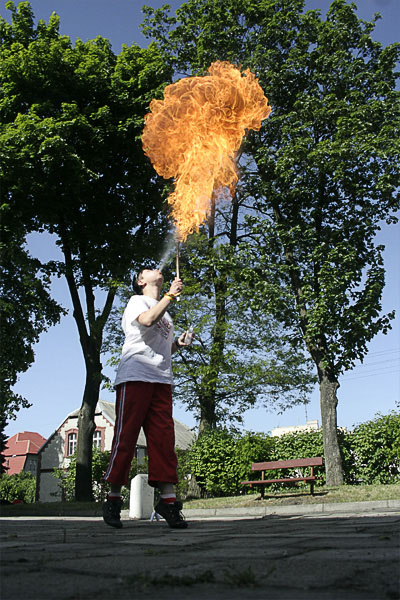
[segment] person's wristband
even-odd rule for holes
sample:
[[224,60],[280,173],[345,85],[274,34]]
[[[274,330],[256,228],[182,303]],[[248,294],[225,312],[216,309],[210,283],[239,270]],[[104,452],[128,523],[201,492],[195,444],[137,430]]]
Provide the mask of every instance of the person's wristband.
[[167,292],[169,293],[164,294],[164,297],[166,297],[170,299],[172,301],[176,300],[175,299],[175,295],[171,293]]

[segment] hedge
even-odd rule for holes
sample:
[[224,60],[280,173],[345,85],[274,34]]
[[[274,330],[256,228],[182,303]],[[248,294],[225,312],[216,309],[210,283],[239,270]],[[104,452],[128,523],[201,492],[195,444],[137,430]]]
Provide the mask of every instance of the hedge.
[[[192,474],[205,495],[222,496],[249,493],[250,489],[242,486],[241,481],[252,478],[251,462],[282,460],[324,455],[323,447],[322,430],[312,430],[290,433],[277,437],[271,437],[266,434],[247,432],[241,435],[222,429],[215,429],[204,433],[192,446],[185,458],[185,468],[181,468],[181,477],[185,471]],[[361,483],[366,484],[383,483],[388,484],[400,482],[400,413],[393,412],[385,416],[378,414],[374,420],[358,425],[351,433],[338,428],[338,433],[345,483],[352,484]],[[315,473],[321,478],[318,484],[322,486],[325,482],[324,467],[315,468]],[[283,476],[283,471],[270,471],[271,478]],[[273,484],[275,489],[283,486]]]
[[351,439],[350,445],[356,467],[354,477],[363,483],[370,484],[380,483],[385,484],[400,483],[400,413],[392,412],[385,416],[378,413],[375,419],[358,425],[350,435]]
[[[242,486],[240,482],[252,478],[251,463],[261,461],[286,460],[298,458],[324,455],[322,434],[321,430],[312,430],[289,433],[279,437],[273,437],[264,433],[246,432],[242,434],[233,433],[225,429],[208,430],[195,441],[190,449],[186,451],[178,450],[178,479],[177,494],[184,498],[188,493],[190,476],[194,476],[204,496],[225,496],[252,493],[249,487]],[[392,412],[385,416],[378,414],[375,419],[359,425],[351,433],[338,428],[338,436],[341,453],[345,483],[351,484],[400,483],[400,413]],[[109,486],[103,480],[110,453],[94,450],[93,459],[93,495],[95,500],[103,500]],[[68,500],[73,498],[75,475],[75,462],[73,458],[68,471],[56,470],[55,475],[61,479],[60,483]],[[138,466],[134,460],[130,474],[130,479],[139,472],[147,472],[147,464]],[[318,485],[325,484],[325,473],[323,467],[315,468],[315,472],[320,478]],[[270,472],[271,477],[283,475],[282,471]],[[126,502],[129,494],[129,489],[123,489]],[[272,489],[278,489],[283,486],[275,484]]]
[[35,501],[36,479],[30,472],[21,471],[20,473],[10,475],[4,474],[0,476],[0,500],[4,502],[9,502],[20,501],[24,503],[31,503]]
[[243,435],[233,434],[223,428],[205,432],[192,446],[188,453],[186,464],[187,471],[196,478],[197,483],[207,494],[215,496],[234,495],[239,493],[243,488],[239,482],[251,476],[251,462],[266,460],[265,456],[269,456],[273,447],[273,439],[268,434],[247,432]]

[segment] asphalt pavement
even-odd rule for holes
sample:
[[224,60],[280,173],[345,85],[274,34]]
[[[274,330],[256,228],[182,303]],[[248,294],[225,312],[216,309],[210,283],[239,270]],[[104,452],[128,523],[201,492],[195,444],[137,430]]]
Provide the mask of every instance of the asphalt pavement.
[[117,600],[161,598],[165,600],[197,599],[218,600],[255,599],[280,600],[400,600],[400,500],[343,504],[301,505],[260,509],[222,509],[210,511],[185,511],[189,526],[186,530],[173,530],[163,521],[142,521],[129,519],[127,511],[123,513],[123,528],[119,530],[106,526],[100,517],[1,517],[1,600]]

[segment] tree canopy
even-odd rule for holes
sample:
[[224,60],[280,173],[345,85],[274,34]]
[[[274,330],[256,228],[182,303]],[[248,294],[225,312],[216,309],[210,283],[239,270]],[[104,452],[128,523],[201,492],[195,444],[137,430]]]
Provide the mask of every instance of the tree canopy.
[[239,277],[235,255],[237,247],[226,239],[226,233],[220,230],[216,238],[215,231],[207,227],[207,231],[191,239],[184,250],[181,270],[185,284],[181,305],[177,310],[176,321],[184,330],[191,324],[195,330],[194,343],[188,351],[182,350],[179,357],[174,361],[175,397],[188,407],[198,419],[200,433],[206,429],[224,426],[234,426],[242,422],[242,414],[248,409],[261,404],[270,409],[274,408],[281,412],[298,403],[307,403],[312,384],[315,380],[312,375],[310,366],[300,344],[294,353],[289,333],[281,328],[279,323],[265,312],[253,309]]
[[[381,316],[381,299],[384,282],[382,250],[373,239],[382,221],[393,223],[398,207],[400,105],[395,66],[400,54],[400,44],[384,47],[372,39],[374,24],[358,20],[354,6],[343,0],[334,0],[324,20],[318,11],[304,12],[304,0],[187,0],[172,17],[167,10],[146,8],[145,33],[156,41],[146,49],[125,46],[117,57],[103,38],[72,45],[68,37],[59,35],[57,15],[36,25],[29,3],[6,3],[12,14],[12,24],[0,21],[1,51],[0,142],[8,214],[25,222],[25,232],[46,230],[56,234],[65,260],[46,267],[67,278],[88,373],[81,413],[77,466],[78,479],[90,469],[92,420],[101,378],[100,352],[104,328],[120,281],[126,280],[130,267],[140,263],[143,256],[153,255],[166,230],[161,184],[142,152],[140,137],[148,104],[172,77],[203,73],[214,60],[228,60],[256,73],[274,111],[258,133],[252,132],[243,148],[240,164],[241,182],[231,208],[216,212],[216,221],[205,228],[207,250],[187,258],[204,285],[204,331],[212,332],[209,364],[202,370],[203,355],[199,351],[196,371],[202,372],[207,392],[217,389],[218,376],[223,381],[229,349],[226,317],[232,300],[237,299],[237,319],[249,318],[247,306],[268,324],[273,316],[299,358],[306,347],[316,367],[320,385],[327,483],[336,485],[342,481],[341,459],[336,434],[336,408],[340,374],[366,355],[366,344],[379,331],[387,331],[393,314]],[[101,311],[95,305],[95,289],[104,289],[107,298]],[[210,300],[212,293],[215,322],[210,330]],[[239,349],[240,341],[233,327],[231,340]],[[82,497],[90,493],[90,477]],[[83,290],[86,306],[82,305],[79,289]],[[228,357],[235,369],[235,352]],[[252,335],[260,330],[254,319]],[[238,206],[245,209],[239,218]]]
[[[0,283],[0,377],[1,411],[4,427],[8,420],[15,418],[19,408],[29,406],[28,400],[15,393],[13,389],[18,379],[18,375],[26,371],[34,361],[33,345],[39,341],[40,334],[59,321],[61,308],[49,295],[49,278],[42,270],[39,261],[32,258],[24,248],[24,233],[18,234],[19,225],[11,230],[5,226],[5,221],[9,222],[9,217],[1,218],[0,227],[1,236],[0,241],[1,274]],[[11,209],[5,202],[0,208],[2,215]]]
[[[12,13],[12,24],[0,20],[1,54],[0,142],[3,171],[3,191],[12,215],[24,223],[26,231],[45,231],[57,235],[57,242],[63,254],[63,261],[51,261],[46,268],[54,274],[66,277],[73,305],[73,312],[86,365],[86,381],[79,423],[77,470],[77,492],[83,500],[90,496],[91,438],[94,426],[93,417],[102,376],[100,358],[103,330],[113,303],[117,287],[148,254],[154,254],[166,230],[166,215],[163,208],[162,185],[142,151],[140,139],[145,114],[150,100],[159,94],[169,76],[169,69],[155,45],[142,49],[136,45],[124,46],[118,57],[113,53],[109,41],[100,37],[84,42],[78,39],[73,47],[70,38],[59,34],[59,17],[53,12],[47,24],[41,19],[36,26],[29,2],[22,2],[17,7],[10,1],[6,6]],[[101,307],[96,306],[96,290],[103,290],[105,300]]]
[[[315,378],[300,343],[295,353],[287,331],[283,331],[279,324],[263,311],[252,310],[246,291],[237,279],[237,266],[235,258],[236,240],[240,230],[236,219],[227,218],[226,207],[222,214],[214,216],[213,223],[226,226],[229,230],[219,227],[218,232],[209,224],[198,234],[191,235],[182,247],[180,255],[180,274],[185,285],[179,303],[169,308],[178,334],[192,326],[194,330],[194,340],[190,348],[178,352],[173,358],[174,386],[174,400],[187,409],[198,422],[200,435],[207,429],[225,426],[234,429],[241,424],[246,410],[260,404],[283,411],[298,403],[306,403]],[[113,355],[110,364],[117,365],[124,337],[120,326],[121,312],[116,309],[108,325],[108,334],[105,346]],[[167,281],[173,278],[175,264],[165,266],[164,274]],[[127,287],[121,297],[122,304],[126,303],[132,291]],[[239,202],[239,194],[234,199]]]
[[144,32],[157,40],[177,74],[202,73],[214,59],[229,60],[256,73],[274,111],[258,133],[252,133],[243,149],[246,160],[241,166],[242,184],[248,195],[247,240],[243,239],[236,256],[245,266],[239,272],[242,283],[249,283],[248,294],[254,308],[271,314],[303,340],[317,368],[321,392],[321,412],[328,484],[342,483],[341,461],[336,434],[336,408],[340,374],[366,355],[368,341],[379,331],[387,331],[393,314],[381,315],[381,299],[384,282],[382,247],[375,245],[374,237],[382,221],[395,222],[398,208],[400,101],[395,86],[398,75],[394,69],[400,53],[399,43],[385,47],[371,38],[375,21],[368,23],[357,19],[354,5],[341,0],[333,0],[324,21],[317,10],[305,12],[303,0],[265,2],[258,0],[189,0],[171,17],[166,9],[147,9]]

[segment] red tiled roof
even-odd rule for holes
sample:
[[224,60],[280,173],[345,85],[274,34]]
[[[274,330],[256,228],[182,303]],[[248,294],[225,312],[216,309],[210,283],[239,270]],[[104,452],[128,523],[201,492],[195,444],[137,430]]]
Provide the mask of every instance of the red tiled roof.
[[9,475],[20,473],[24,468],[25,463],[26,459],[26,455],[22,455],[20,456],[13,456],[7,457],[6,462],[6,473]]
[[35,432],[28,432],[24,431],[16,434],[7,440],[5,450],[1,453],[6,457],[7,473],[10,475],[18,473],[24,469],[25,463],[28,455],[36,455],[41,447],[46,441],[44,437]]
[[28,432],[24,431],[24,432],[16,434],[7,440],[5,449],[2,454],[7,457],[16,456],[24,456],[27,454],[36,454],[45,442],[45,438],[36,432]]

